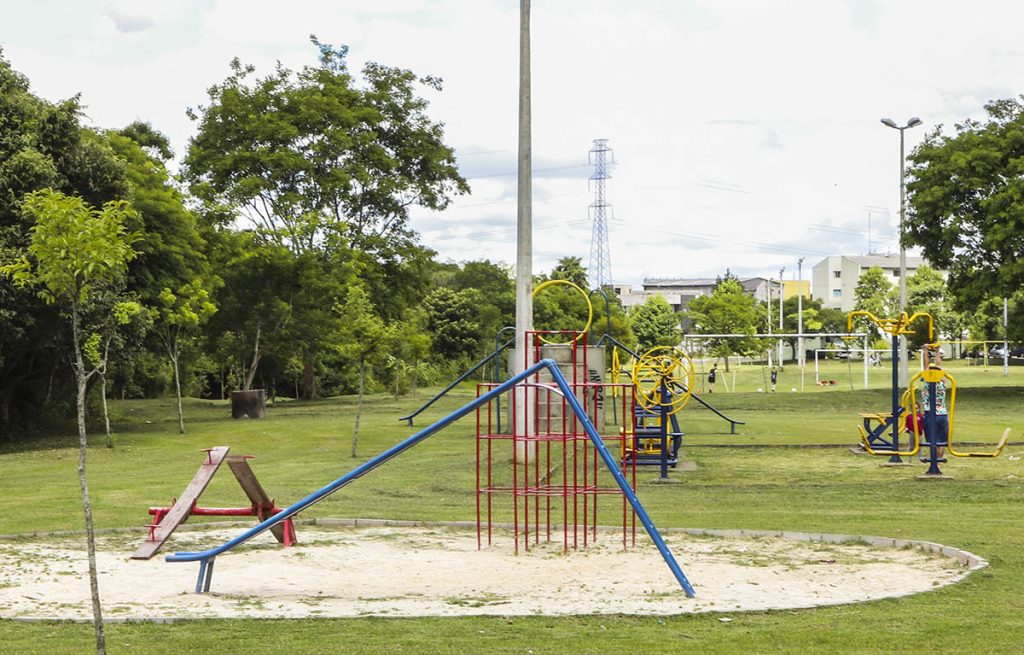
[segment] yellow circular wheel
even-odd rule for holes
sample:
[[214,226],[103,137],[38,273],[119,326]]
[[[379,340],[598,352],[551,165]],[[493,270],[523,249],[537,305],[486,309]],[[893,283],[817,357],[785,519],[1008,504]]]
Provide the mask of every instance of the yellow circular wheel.
[[667,404],[669,414],[673,414],[683,409],[691,397],[696,378],[692,360],[686,352],[676,347],[660,346],[648,350],[634,364],[632,376],[637,403],[646,410],[653,411],[660,409],[663,403],[661,395],[662,383],[670,390],[670,400]]
[[533,290],[531,297],[536,297],[538,293],[547,288],[553,286],[567,286],[576,291],[582,296],[586,303],[588,314],[586,324],[579,332],[575,338],[567,342],[554,342],[547,339],[542,335],[536,335],[543,343],[551,345],[569,345],[574,344],[582,338],[584,334],[588,333],[592,324],[593,318],[593,306],[587,293],[578,286],[571,282],[566,280],[553,279],[542,283]]

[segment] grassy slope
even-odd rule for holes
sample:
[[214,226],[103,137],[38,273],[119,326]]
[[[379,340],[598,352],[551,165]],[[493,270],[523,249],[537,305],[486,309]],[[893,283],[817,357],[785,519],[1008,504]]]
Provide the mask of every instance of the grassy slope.
[[[881,468],[876,460],[850,454],[858,411],[886,409],[885,372],[871,371],[873,389],[849,391],[849,368],[834,363],[824,373],[844,384],[824,390],[807,383],[805,393],[758,394],[760,369],[745,367],[737,373],[737,394],[716,393],[707,399],[748,424],[729,436],[727,424],[696,407],[684,414],[687,456],[699,465],[680,485],[650,485],[653,473],[644,473],[638,493],[659,526],[800,530],[883,535],[935,541],[965,548],[989,560],[992,566],[954,587],[908,598],[823,609],[727,615],[680,616],[665,619],[605,616],[566,618],[369,619],[298,621],[220,621],[108,626],[109,653],[250,653],[280,646],[301,653],[566,653],[677,652],[689,648],[704,653],[779,652],[1020,653],[1024,622],[1019,590],[1024,584],[1024,487],[1020,446],[1012,445],[1001,459],[957,459],[943,468],[955,481],[928,483],[914,479],[922,468]],[[188,404],[188,435],[177,435],[171,402],[116,402],[117,449],[91,448],[89,473],[97,523],[102,527],[138,526],[147,520],[145,506],[170,502],[196,470],[199,448],[226,443],[234,452],[258,455],[252,465],[270,494],[285,503],[305,495],[361,462],[349,457],[353,404],[349,398],[317,402],[277,404],[263,421],[231,421],[223,403],[194,401]],[[473,428],[468,418],[310,510],[309,516],[351,516],[436,520],[473,520]],[[0,533],[77,529],[82,525],[71,434],[34,449],[0,454],[0,496],[6,500]],[[953,368],[962,389],[956,430],[972,441],[994,441],[1004,426],[1013,426],[1017,440],[1023,438],[1024,369],[1012,369],[1006,379],[997,367]],[[86,625],[0,623],[3,653],[89,653],[92,629]],[[395,420],[425,397],[410,399],[373,398],[362,423],[361,452],[373,455],[415,431]],[[240,504],[242,492],[224,471],[203,496],[204,505]],[[436,419],[471,397],[466,390],[429,411],[426,420]],[[779,444],[831,444],[830,448],[771,448]],[[193,568],[168,570],[191,580]],[[863,370],[854,366],[853,381],[860,388]]]

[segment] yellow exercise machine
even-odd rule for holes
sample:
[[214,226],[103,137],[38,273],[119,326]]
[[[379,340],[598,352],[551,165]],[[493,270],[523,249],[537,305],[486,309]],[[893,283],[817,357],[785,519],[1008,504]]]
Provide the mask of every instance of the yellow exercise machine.
[[[914,333],[910,326],[922,318],[927,320],[929,341],[933,338],[934,328],[932,317],[926,313],[915,313],[909,317],[905,311],[895,318],[880,318],[865,310],[857,310],[848,314],[848,332],[852,332],[855,319],[865,317],[874,323],[884,332],[892,336],[892,397],[891,414],[869,413],[861,414],[862,422],[860,429],[864,440],[869,443],[865,447],[870,454],[890,455],[889,463],[902,463],[901,456],[913,456],[917,451],[918,443],[909,451],[901,451],[899,441],[900,419],[906,408],[900,401],[899,372],[899,336]],[[890,435],[887,439],[885,434],[888,429]]]
[[635,360],[631,376],[636,404],[633,420],[628,428],[630,438],[623,440],[623,461],[634,461],[638,464],[660,464],[662,478],[667,478],[667,468],[677,466],[682,435],[676,415],[690,400],[696,377],[692,360],[686,352],[674,347],[660,346],[651,349]]

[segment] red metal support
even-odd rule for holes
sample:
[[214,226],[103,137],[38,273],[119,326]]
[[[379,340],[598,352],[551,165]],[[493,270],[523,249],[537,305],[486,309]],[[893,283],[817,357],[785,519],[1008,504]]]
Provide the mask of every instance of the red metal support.
[[[565,398],[538,375],[519,388],[509,391],[509,402],[502,401],[509,411],[508,432],[495,433],[492,406],[478,407],[476,421],[476,504],[478,549],[492,544],[495,518],[506,515],[493,503],[497,498],[511,496],[511,525],[515,552],[555,538],[560,526],[563,551],[588,546],[599,539],[600,495],[617,495],[622,498],[621,515],[612,521],[621,524],[623,548],[636,541],[636,516],[622,490],[607,471],[603,472],[595,447]],[[623,455],[620,470],[634,489],[636,484],[635,458],[625,457],[632,430],[633,389],[631,384],[595,382],[589,378],[585,335],[563,332],[532,332],[528,334],[529,353],[523,356],[527,363],[550,356],[540,336],[549,341],[569,341],[570,352],[561,358],[567,368],[564,374],[584,412],[602,435],[602,440]],[[605,435],[604,416],[617,403],[623,426],[612,426],[611,434]],[[502,441],[510,446],[511,470],[496,470],[493,458],[504,452]],[[477,388],[478,397],[492,390],[497,383],[480,383]],[[524,394],[530,402],[515,402],[517,394]]]

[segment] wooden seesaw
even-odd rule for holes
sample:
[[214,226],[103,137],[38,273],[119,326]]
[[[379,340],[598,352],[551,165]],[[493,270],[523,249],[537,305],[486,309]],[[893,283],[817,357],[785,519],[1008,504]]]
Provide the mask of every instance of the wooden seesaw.
[[[147,560],[155,555],[177,527],[193,515],[212,516],[255,516],[260,522],[281,511],[262,487],[248,463],[250,455],[228,456],[229,446],[219,446],[202,450],[207,454],[204,461],[179,498],[175,499],[170,507],[150,507],[148,511],[154,518],[146,527],[149,532],[147,538],[133,555],[132,559]],[[250,501],[250,507],[234,508],[210,508],[198,506],[197,501],[225,460]],[[297,542],[292,519],[287,519],[272,527],[271,531],[275,538],[287,548]]]

